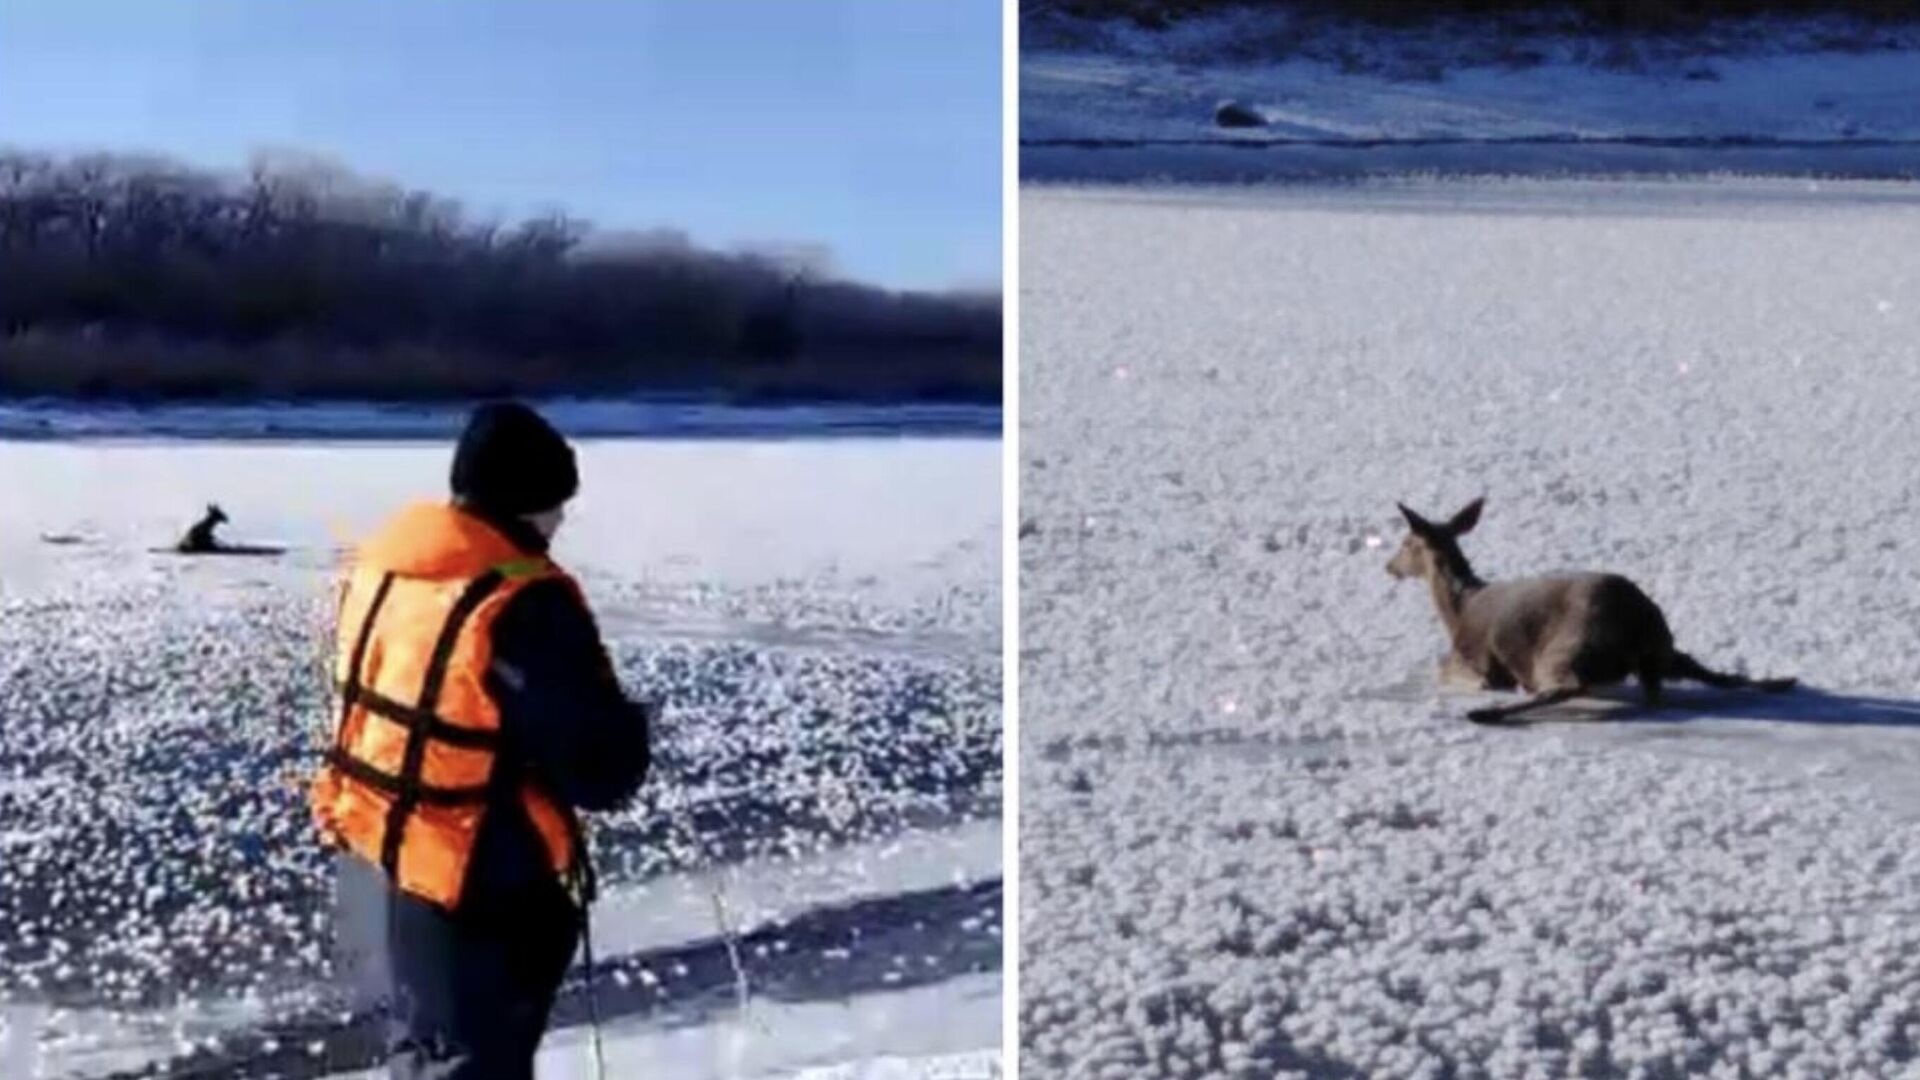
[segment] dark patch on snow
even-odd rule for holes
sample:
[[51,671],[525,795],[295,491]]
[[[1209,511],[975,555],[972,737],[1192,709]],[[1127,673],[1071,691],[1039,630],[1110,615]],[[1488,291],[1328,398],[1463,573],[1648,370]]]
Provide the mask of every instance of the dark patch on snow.
[[[898,894],[816,909],[738,936],[734,945],[742,959],[752,1002],[797,1003],[903,990],[1001,969],[1001,877],[983,881]],[[105,1080],[208,1080],[244,1077],[310,1078],[375,1067],[383,1060],[384,1015],[376,1009],[347,1013],[317,1012],[226,1037],[220,1050],[199,1052],[108,1076]],[[592,995],[602,1022],[645,1015],[664,1029],[706,1023],[736,1007],[735,978],[728,941],[717,936],[670,947],[601,960],[595,968]],[[548,1031],[587,1024],[591,1015],[585,971],[576,967],[562,987]]]
[[1232,129],[1262,128],[1267,125],[1265,117],[1250,107],[1237,102],[1228,101],[1220,104],[1216,109],[1214,115],[1214,122],[1217,127]]

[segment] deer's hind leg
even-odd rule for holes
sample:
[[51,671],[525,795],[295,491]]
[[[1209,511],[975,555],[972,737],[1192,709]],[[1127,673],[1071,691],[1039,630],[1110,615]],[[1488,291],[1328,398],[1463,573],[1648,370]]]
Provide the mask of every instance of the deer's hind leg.
[[1585,686],[1569,686],[1538,693],[1526,701],[1507,706],[1489,707],[1471,710],[1467,715],[1468,719],[1476,723],[1489,724],[1507,723],[1525,712],[1554,705],[1577,697],[1586,692]]
[[1484,690],[1506,691],[1514,689],[1516,685],[1514,678],[1497,660],[1488,657],[1484,670],[1476,669],[1456,651],[1450,651],[1442,660],[1439,667],[1439,676],[1441,684]]
[[[1511,667],[1512,675],[1531,696],[1528,700],[1511,705],[1476,709],[1468,712],[1468,719],[1478,723],[1504,723],[1527,712],[1561,703],[1588,693],[1593,683],[1587,676],[1576,644],[1554,643],[1543,649],[1527,664],[1516,664]],[[1493,666],[1500,666],[1497,656]]]
[[1663,659],[1649,657],[1643,659],[1637,673],[1637,679],[1642,691],[1646,706],[1651,709],[1661,707],[1665,666]]

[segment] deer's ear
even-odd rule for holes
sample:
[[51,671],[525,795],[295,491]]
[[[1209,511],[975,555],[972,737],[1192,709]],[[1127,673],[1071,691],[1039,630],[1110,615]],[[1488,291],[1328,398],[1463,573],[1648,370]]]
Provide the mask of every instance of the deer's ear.
[[1484,495],[1474,500],[1456,514],[1447,524],[1447,531],[1453,535],[1461,535],[1471,531],[1479,520],[1484,503]]
[[1432,524],[1400,502],[1395,504],[1414,533],[1424,536],[1429,535],[1434,531]]

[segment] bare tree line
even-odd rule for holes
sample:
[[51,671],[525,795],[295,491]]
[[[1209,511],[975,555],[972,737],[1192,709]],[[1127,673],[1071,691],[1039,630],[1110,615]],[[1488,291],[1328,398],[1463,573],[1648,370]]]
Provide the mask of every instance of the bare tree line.
[[0,394],[434,396],[496,392],[715,391],[753,396],[997,400],[1000,392],[1000,301],[998,295],[904,293],[833,279],[814,258],[701,250],[675,234],[596,234],[584,222],[558,214],[506,224],[469,220],[451,200],[365,178],[311,155],[259,154],[244,175],[227,175],[151,157],[103,154],[66,157],[0,150]]

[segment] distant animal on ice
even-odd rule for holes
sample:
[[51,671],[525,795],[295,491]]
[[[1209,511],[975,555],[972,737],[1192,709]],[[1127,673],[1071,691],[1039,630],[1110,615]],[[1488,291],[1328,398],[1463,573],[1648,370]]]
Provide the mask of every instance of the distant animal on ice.
[[1501,582],[1480,580],[1461,551],[1457,539],[1477,525],[1485,499],[1476,499],[1444,523],[1433,523],[1403,505],[1398,506],[1411,531],[1385,569],[1394,577],[1426,580],[1451,644],[1442,672],[1477,677],[1483,689],[1506,690],[1517,686],[1534,696],[1518,704],[1472,710],[1467,716],[1476,722],[1500,722],[1636,676],[1649,706],[1658,706],[1664,680],[1692,680],[1715,687],[1784,692],[1797,685],[1793,678],[1756,679],[1713,671],[1677,648],[1660,608],[1626,577],[1603,573],[1564,574]]
[[230,520],[220,506],[209,503],[203,517],[186,532],[176,544],[176,551],[185,554],[208,553],[220,550],[221,546],[214,534],[216,528]]

